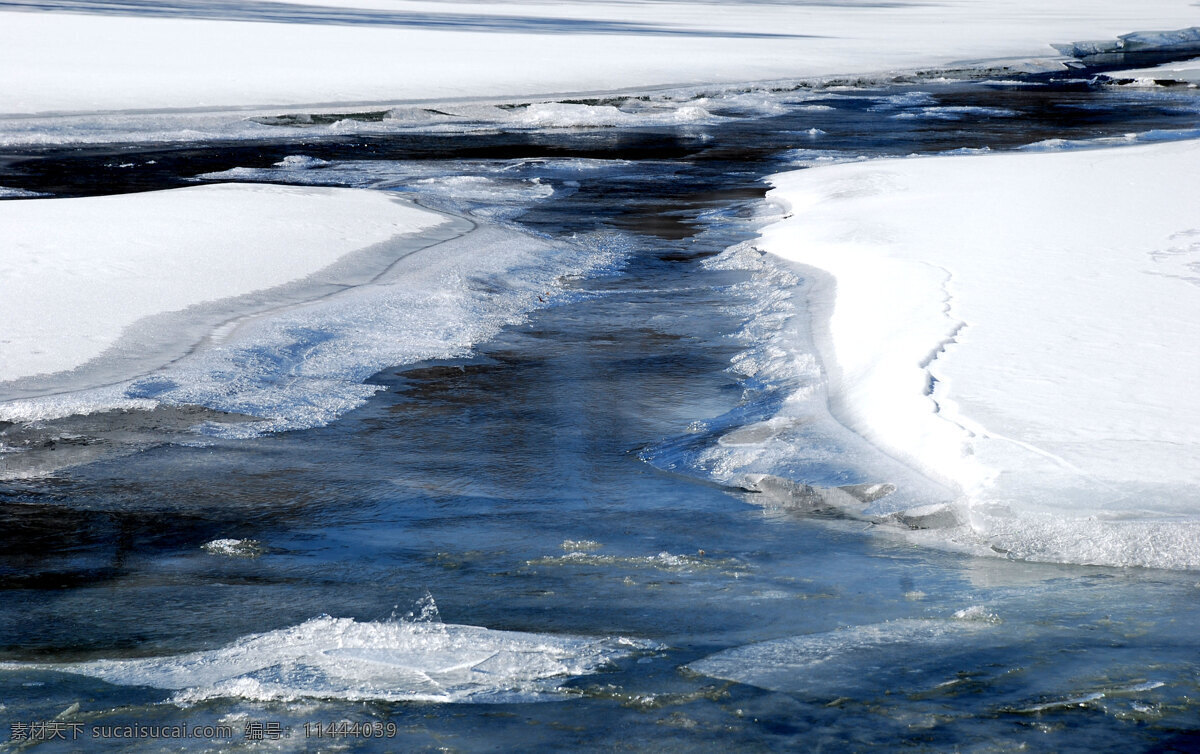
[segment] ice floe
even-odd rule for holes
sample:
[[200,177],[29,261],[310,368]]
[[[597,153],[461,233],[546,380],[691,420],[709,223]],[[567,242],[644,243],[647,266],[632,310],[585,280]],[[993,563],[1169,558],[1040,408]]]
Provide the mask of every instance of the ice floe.
[[298,625],[243,637],[221,648],[171,656],[64,663],[0,663],[0,669],[40,669],[85,675],[118,685],[151,687],[171,692],[170,701],[182,705],[222,697],[264,701],[285,701],[308,698],[357,701],[524,702],[553,698],[567,679],[598,672],[611,662],[650,645],[621,638],[593,638],[496,630],[476,626],[447,624],[434,620],[364,622],[321,615]]
[[201,549],[210,554],[242,558],[254,558],[266,553],[262,543],[256,540],[246,539],[221,538],[221,539],[212,540],[204,544]]
[[1169,63],[1153,67],[1115,70],[1106,72],[1105,76],[1117,81],[1123,81],[1127,80],[1133,83],[1143,85],[1177,85],[1184,84],[1192,86],[1200,86],[1200,57],[1192,60],[1176,63]]
[[1168,60],[1178,60],[1182,57],[1200,55],[1200,27],[1193,27],[1163,31],[1140,31],[1123,34],[1112,40],[1088,41],[1052,45],[1060,52],[1077,59],[1077,64],[1091,68],[1104,68],[1122,66],[1151,65]]
[[727,649],[686,665],[687,669],[697,673],[772,690],[817,695],[839,696],[858,692],[868,684],[861,678],[862,667],[874,667],[877,672],[868,683],[876,689],[884,678],[893,681],[888,687],[903,690],[905,685],[923,681],[928,676],[923,672],[938,662],[939,649],[962,645],[964,635],[987,631],[990,622],[957,617],[953,619],[900,619],[884,623],[852,626],[821,633],[785,637]]

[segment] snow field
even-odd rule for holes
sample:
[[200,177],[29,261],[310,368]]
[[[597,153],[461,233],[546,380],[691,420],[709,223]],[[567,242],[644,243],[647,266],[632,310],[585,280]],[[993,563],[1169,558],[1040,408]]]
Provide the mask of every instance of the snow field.
[[694,1],[675,3],[582,2],[558,4],[396,2],[385,5],[394,18],[375,24],[278,23],[59,12],[0,12],[6,42],[0,50],[0,114],[220,108],[519,96],[870,73],[954,65],[967,61],[1039,59],[1056,56],[1049,44],[1111,37],[1136,29],[1175,29],[1196,24],[1195,8],[1185,0],[1151,0],[1135,5],[1089,0],[1055,4],[964,0],[933,4],[916,2],[847,4],[708,3]]
[[1200,168],[1200,142],[1189,141],[1114,149],[902,159],[836,165],[776,175],[770,198],[791,213],[762,233],[763,248],[797,264],[815,283],[812,307],[834,415],[880,448],[960,491],[976,531],[1001,550],[1036,559],[1196,568],[1200,499],[1200,250],[1200,226],[1193,177]]
[[146,317],[300,281],[351,253],[401,236],[417,234],[448,222],[444,216],[420,209],[385,193],[345,189],[219,184],[173,190],[103,197],[0,202],[0,275],[6,282],[6,294],[0,301],[0,320],[6,324],[0,343],[0,382],[76,369],[114,346],[129,327]]

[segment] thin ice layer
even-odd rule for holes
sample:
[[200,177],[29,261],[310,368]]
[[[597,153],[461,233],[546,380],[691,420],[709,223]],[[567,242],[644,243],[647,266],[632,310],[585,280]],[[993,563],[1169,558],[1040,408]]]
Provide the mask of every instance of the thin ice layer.
[[11,668],[52,670],[90,676],[118,685],[151,687],[172,691],[176,703],[192,703],[212,698],[229,697],[263,701],[285,701],[303,698],[386,701],[495,702],[535,701],[558,690],[561,683],[570,677],[591,674],[639,646],[631,641],[492,630],[483,627],[425,622],[366,622],[322,616],[295,626],[244,637],[218,649],[164,657],[47,664],[7,664]]
[[255,185],[211,185],[181,189],[104,197],[0,202],[0,275],[6,282],[0,310],[5,332],[0,337],[0,382],[76,369],[116,345],[132,325],[146,318],[300,281],[358,251],[446,224],[446,217],[417,208],[391,194],[356,190]]
[[817,338],[836,416],[883,449],[960,490],[971,524],[949,534],[1034,560],[1200,568],[1200,272],[1200,233],[1193,176],[1200,170],[1200,141],[1101,150],[892,160],[839,165],[776,175],[772,197],[792,213],[763,232],[764,247],[803,266],[814,284]]
[[[903,619],[877,624],[852,626],[828,632],[785,637],[727,649],[687,665],[693,672],[768,689],[796,693],[832,696],[859,694],[880,686],[901,690],[914,682],[921,683],[934,676],[941,656],[949,649],[958,649],[965,634],[987,630],[988,618],[959,611],[954,620],[934,619]],[[866,680],[861,673],[864,666],[876,669]]]

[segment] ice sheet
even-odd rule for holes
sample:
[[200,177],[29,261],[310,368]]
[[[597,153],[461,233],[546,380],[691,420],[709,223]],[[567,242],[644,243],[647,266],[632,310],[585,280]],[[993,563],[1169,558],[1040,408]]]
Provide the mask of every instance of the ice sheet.
[[1048,7],[1043,3],[956,0],[935,4],[919,2],[786,4],[747,2],[614,3],[592,2],[554,4],[397,2],[386,5],[393,21],[344,25],[297,18],[300,23],[258,23],[241,20],[207,20],[185,13],[161,18],[128,6],[121,13],[0,12],[7,43],[0,49],[0,110],[5,114],[127,110],[208,109],[316,103],[393,102],[617,90],[678,84],[753,81],[927,68],[983,60],[1053,57],[1049,43],[1085,38],[1111,38],[1135,29],[1176,29],[1195,22],[1194,7],[1186,0],[1150,0],[1136,5],[1075,0]]
[[796,264],[815,285],[809,297],[834,415],[885,451],[958,490],[970,524],[924,538],[948,537],[1019,557],[1072,562],[1200,568],[1200,234],[1193,177],[1200,168],[1200,142],[1188,141],[1113,149],[892,160],[836,165],[776,175],[770,197],[790,214],[763,232],[763,247]]

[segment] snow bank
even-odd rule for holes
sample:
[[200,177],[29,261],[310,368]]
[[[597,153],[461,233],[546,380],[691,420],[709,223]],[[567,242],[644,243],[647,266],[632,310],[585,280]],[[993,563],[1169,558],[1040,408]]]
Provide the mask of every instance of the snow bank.
[[771,198],[792,213],[763,231],[764,248],[803,265],[814,286],[816,340],[828,374],[831,408],[840,419],[879,447],[960,491],[970,525],[951,536],[1029,559],[1200,568],[1200,221],[1194,177],[1200,169],[1200,142],[1190,141],[1112,149],[907,159],[835,165],[776,175]]
[[5,329],[0,339],[0,382],[75,369],[115,346],[132,325],[148,317],[300,281],[355,252],[447,223],[447,218],[384,193],[346,189],[222,184],[130,195],[69,199],[46,199],[0,202],[0,275],[6,282],[5,294],[0,300],[0,317]]
[[[1195,23],[1195,7],[1187,0],[1149,0],[1136,4],[1073,0],[1051,6],[1031,0],[949,0],[945,2],[846,3],[677,2],[667,3],[436,3],[399,0],[385,5],[388,16],[346,26],[300,15],[306,6],[296,4],[297,23],[272,23],[157,16],[129,7],[123,13],[0,12],[6,43],[0,47],[0,114],[30,113],[373,102],[521,96],[693,83],[732,82],[905,70],[983,59],[1052,57],[1051,43],[1083,38],[1111,38],[1134,29],[1175,29]],[[78,11],[87,5],[48,2],[41,7],[68,6]],[[380,10],[380,3],[339,3]]]

